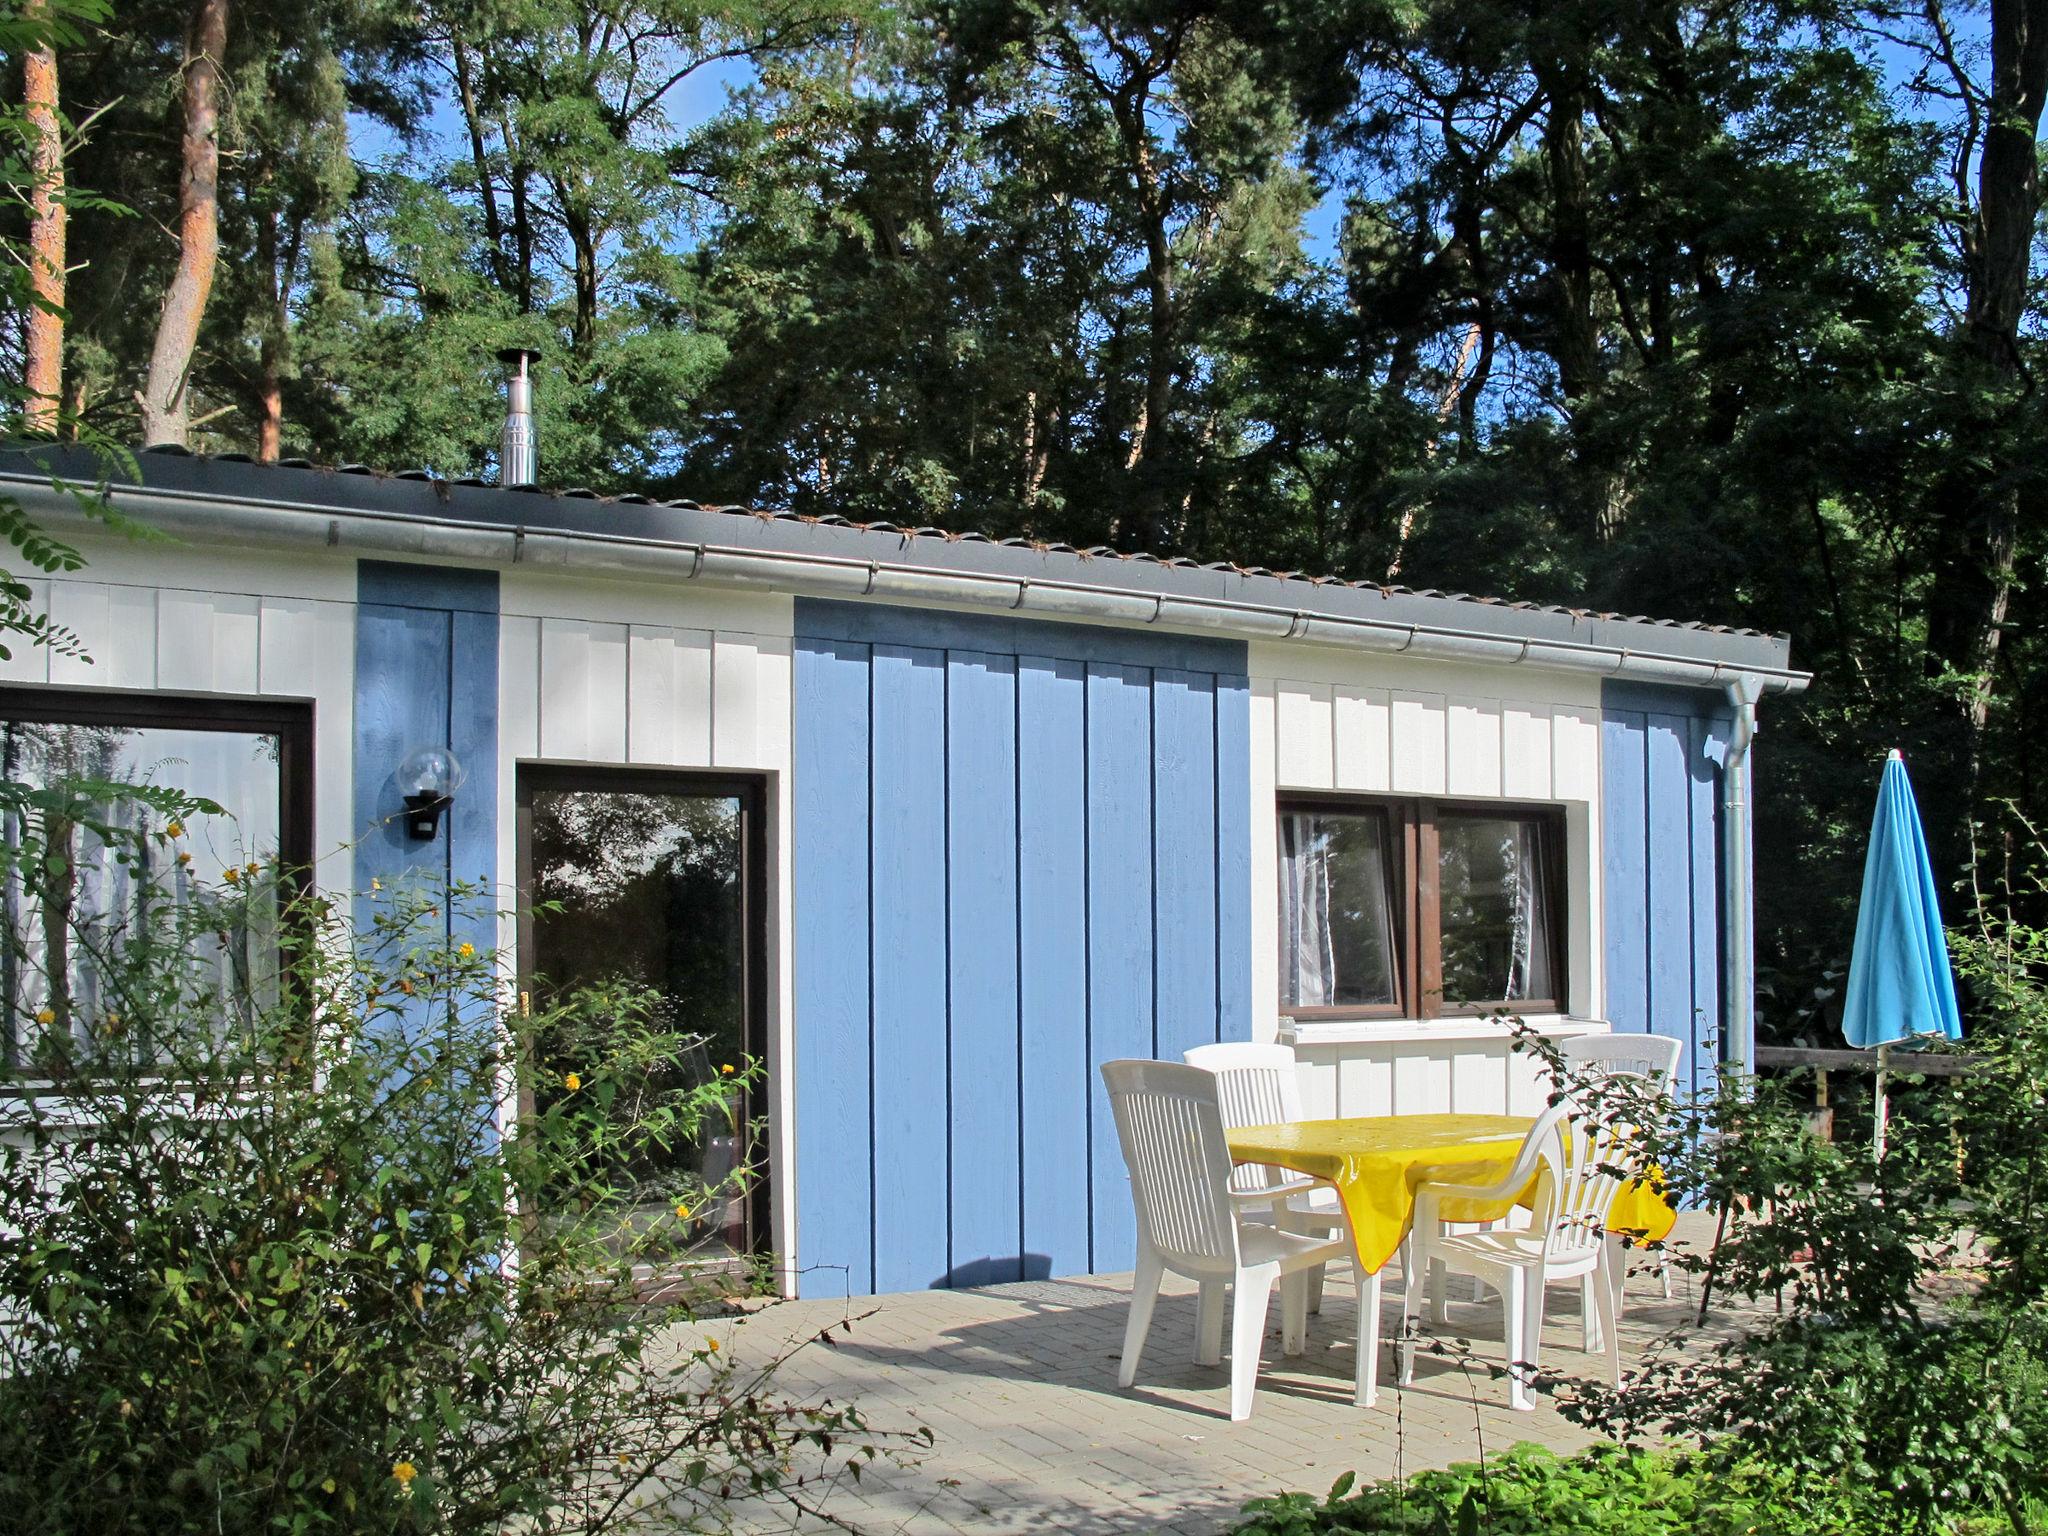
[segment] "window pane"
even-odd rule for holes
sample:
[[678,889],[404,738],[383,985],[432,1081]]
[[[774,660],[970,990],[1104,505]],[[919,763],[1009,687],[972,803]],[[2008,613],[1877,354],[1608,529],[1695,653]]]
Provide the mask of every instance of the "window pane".
[[120,1031],[124,990],[145,981],[132,941],[146,930],[182,947],[181,985],[217,999],[225,1015],[262,1006],[274,998],[277,981],[277,862],[280,854],[281,740],[275,733],[10,720],[0,720],[0,778],[38,792],[82,785],[148,785],[174,789],[220,804],[222,814],[187,814],[175,844],[160,841],[168,819],[132,797],[90,788],[84,805],[33,795],[7,810],[0,834],[16,852],[26,843],[52,856],[11,863],[0,896],[0,1013],[4,1013],[6,1067],[30,1072],[51,1053],[103,1052],[111,1038],[124,1038],[132,1056],[160,1056],[169,1043],[138,1041]]
[[[527,963],[540,983],[558,989],[623,980],[655,991],[661,1024],[694,1038],[680,1061],[639,1084],[639,1107],[695,1088],[743,1062],[747,1047],[745,861],[742,802],[732,795],[594,788],[536,789],[531,796],[532,949]],[[748,1197],[736,1174],[748,1156],[745,1094],[736,1088],[727,1096],[725,1118],[713,1118],[693,1143],[672,1147],[667,1155],[608,1170],[648,1223],[668,1227],[666,1213],[681,1202],[693,1207],[689,1227],[678,1243],[693,1258],[729,1256],[749,1249]],[[592,1021],[593,1034],[536,1041],[545,1080],[552,1083],[604,1045],[604,1023]]]
[[1446,815],[1439,822],[1443,1002],[1452,1005],[1557,998],[1552,959],[1554,914],[1550,911],[1554,849],[1549,824],[1543,819]]
[[1285,1004],[1302,1007],[1391,1005],[1397,1001],[1389,826],[1383,813],[1356,814],[1285,814],[1280,817],[1282,945],[1281,961],[1282,993]]

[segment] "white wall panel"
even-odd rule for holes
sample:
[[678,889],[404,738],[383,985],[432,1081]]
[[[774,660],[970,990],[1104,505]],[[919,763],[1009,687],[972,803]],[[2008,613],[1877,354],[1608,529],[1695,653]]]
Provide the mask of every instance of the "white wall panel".
[[704,766],[711,762],[712,676],[713,635],[706,631],[635,625],[630,630],[628,672],[628,756],[632,762],[673,766]]
[[259,665],[259,598],[251,595],[165,588],[158,593],[156,618],[157,686],[173,690],[251,694],[257,692]]
[[[25,637],[13,636],[5,640],[11,656],[0,662],[0,682],[47,682],[49,677],[50,659],[47,647],[30,644]],[[32,579],[24,582],[31,592],[26,604],[32,612],[43,613],[49,610],[51,582],[40,579]]]
[[1557,799],[1592,801],[1599,799],[1600,779],[1600,713],[1595,707],[1560,708],[1553,711],[1552,730],[1553,752],[1553,794]]
[[1503,706],[1501,717],[1501,792],[1510,798],[1550,799],[1553,781],[1552,751],[1552,712],[1545,707],[1509,703]]
[[[157,686],[157,620],[158,592],[153,588],[116,584],[108,587],[108,639],[106,652],[95,654],[95,679],[101,686],[148,689]],[[352,663],[352,643],[348,655]]]
[[541,620],[532,617],[508,616],[501,618],[499,684],[499,739],[501,752],[510,761],[539,755]]
[[1442,695],[1404,691],[1393,692],[1391,703],[1391,783],[1396,791],[1441,795],[1446,789],[1446,701]]
[[1252,1002],[1252,1039],[1271,1042],[1277,1029],[1279,985],[1279,924],[1277,906],[1277,837],[1274,741],[1276,716],[1275,685],[1270,679],[1254,678],[1250,681],[1248,705],[1251,858],[1250,863],[1250,979]]
[[59,580],[51,582],[48,611],[52,622],[72,633],[82,648],[81,654],[67,655],[52,653],[48,659],[48,681],[70,685],[107,685],[107,658],[114,649],[108,586],[97,582]]
[[1500,702],[1491,699],[1453,698],[1446,701],[1446,791],[1454,796],[1497,797],[1502,794],[1502,723]]
[[[1537,1055],[1515,1051],[1507,1031],[1472,1019],[1441,1026],[1388,1024],[1356,1027],[1348,1038],[1296,1040],[1305,1114],[1312,1118],[1421,1113],[1538,1114],[1546,1101],[1547,1091]],[[1581,1024],[1553,1023],[1559,1035],[1601,1032]]]
[[568,761],[624,762],[626,745],[627,637],[625,625],[549,618],[540,621],[540,752],[543,757]]
[[712,667],[712,756],[716,766],[736,768],[772,768],[787,762],[789,747],[792,647],[787,637],[720,633],[715,637]]
[[1334,745],[1333,688],[1329,685],[1280,680],[1276,686],[1278,784],[1284,788],[1328,789],[1334,785]]
[[1386,791],[1391,785],[1391,699],[1386,689],[1339,686],[1334,691],[1335,784],[1338,789],[1362,791]]
[[353,874],[347,846],[353,837],[351,798],[355,605],[326,599],[286,597],[259,600],[256,690],[267,696],[310,699],[314,702],[315,858],[317,880],[324,884],[346,884]]

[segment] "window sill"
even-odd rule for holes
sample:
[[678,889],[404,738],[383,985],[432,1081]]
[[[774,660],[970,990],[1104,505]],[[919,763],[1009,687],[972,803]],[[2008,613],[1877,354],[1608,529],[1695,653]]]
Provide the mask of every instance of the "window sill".
[[[1499,1019],[1480,1017],[1453,1017],[1424,1020],[1373,1018],[1338,1020],[1297,1021],[1281,1016],[1278,1041],[1298,1048],[1359,1043],[1396,1043],[1414,1041],[1507,1040],[1511,1029]],[[1553,1039],[1611,1032],[1606,1020],[1577,1018],[1556,1014],[1523,1015],[1524,1023]]]

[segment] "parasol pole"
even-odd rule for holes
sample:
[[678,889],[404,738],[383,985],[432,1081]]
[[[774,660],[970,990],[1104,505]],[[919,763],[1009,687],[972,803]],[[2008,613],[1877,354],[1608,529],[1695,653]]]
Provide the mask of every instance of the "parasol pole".
[[1875,1081],[1875,1121],[1873,1146],[1875,1159],[1881,1161],[1886,1152],[1888,1116],[1887,1076],[1891,1046],[1887,1043],[1877,1047],[1877,1065]]

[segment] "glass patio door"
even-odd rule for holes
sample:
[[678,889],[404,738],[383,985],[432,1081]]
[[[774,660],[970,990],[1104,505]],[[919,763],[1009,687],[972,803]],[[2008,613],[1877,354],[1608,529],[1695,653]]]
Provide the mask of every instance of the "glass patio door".
[[[539,998],[584,985],[624,980],[652,990],[661,1022],[693,1038],[677,1073],[644,1084],[649,1094],[742,1075],[744,1062],[764,1056],[761,1020],[765,852],[758,781],[637,770],[529,766],[519,776],[520,943],[523,984]],[[696,1139],[672,1150],[664,1165],[615,1170],[657,1231],[673,1230],[669,1256],[678,1272],[741,1260],[763,1246],[767,1205],[765,1143],[757,1112],[764,1095],[736,1085]],[[581,1058],[603,1050],[604,1021],[586,1021],[575,1038],[532,1038],[534,1095],[556,1091]],[[749,1164],[755,1174],[742,1181],[736,1171]]]

